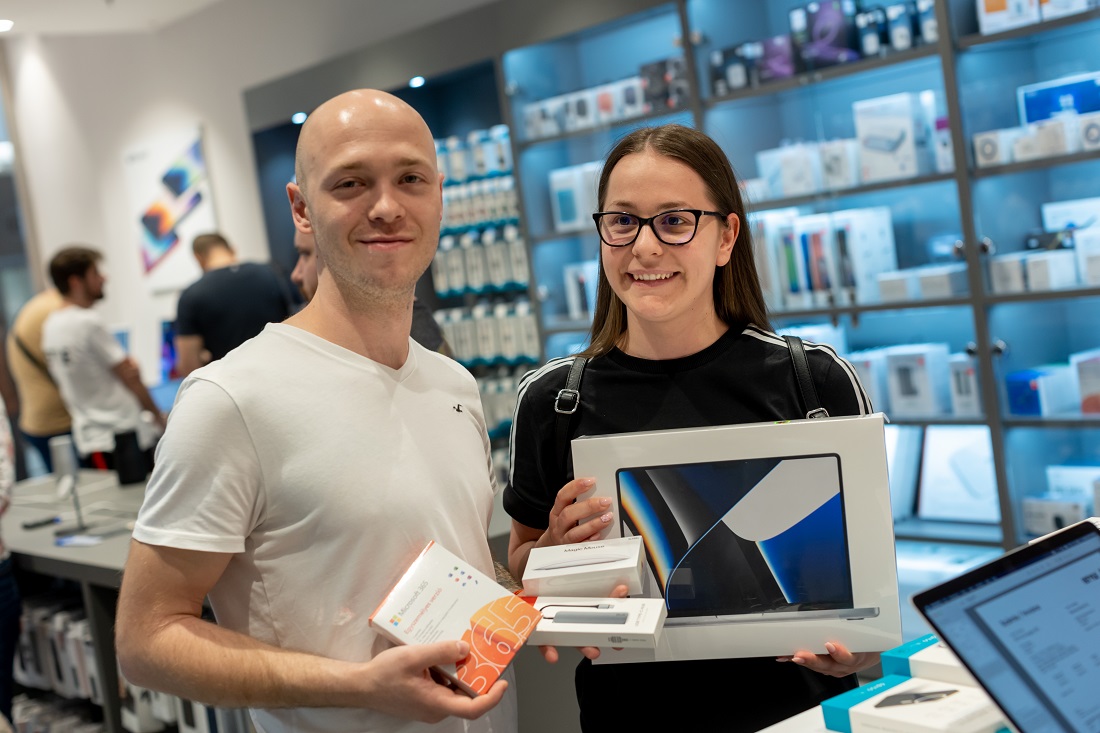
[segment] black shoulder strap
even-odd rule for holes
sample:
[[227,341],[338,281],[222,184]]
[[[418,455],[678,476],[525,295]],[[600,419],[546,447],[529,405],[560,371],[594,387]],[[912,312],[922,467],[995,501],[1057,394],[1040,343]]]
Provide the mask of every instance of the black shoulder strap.
[[36,367],[52,382],[54,381],[52,376],[49,371],[47,366],[31,352],[29,348],[21,338],[12,332],[12,337],[16,345],[27,359]]
[[554,410],[556,414],[556,444],[558,453],[562,458],[562,465],[568,465],[570,417],[578,410],[580,403],[580,388],[583,374],[588,358],[576,355],[569,370],[564,388],[558,392],[554,404]]
[[813,382],[808,359],[801,339],[795,336],[785,335],[783,337],[789,348],[792,362],[802,399],[802,406],[805,412],[804,418],[814,418],[829,417],[828,412],[822,407]]

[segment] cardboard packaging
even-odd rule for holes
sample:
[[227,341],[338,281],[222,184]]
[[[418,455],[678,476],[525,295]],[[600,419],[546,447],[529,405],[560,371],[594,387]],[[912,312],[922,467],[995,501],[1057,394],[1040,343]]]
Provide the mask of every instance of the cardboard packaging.
[[643,574],[645,554],[640,537],[623,537],[599,541],[531,549],[522,580],[525,596],[544,595],[606,597],[619,585],[627,585],[629,595],[638,595],[644,591]]
[[839,292],[840,280],[836,252],[836,243],[831,214],[817,214],[798,217],[794,222],[794,236],[800,247],[805,264],[805,269],[812,305],[816,307],[826,307],[835,301],[834,290]]
[[1036,252],[1029,255],[1025,262],[1028,289],[1032,291],[1044,291],[1076,287],[1078,284],[1077,257],[1074,251],[1062,249]]
[[1064,528],[1089,516],[1087,506],[1083,501],[1047,494],[1024,497],[1021,503],[1021,511],[1024,531],[1031,536],[1041,536]]
[[821,158],[822,178],[824,190],[836,190],[858,186],[860,182],[860,171],[859,144],[857,139],[841,139],[822,142],[818,145],[818,151]]
[[1025,130],[1018,127],[1013,128],[997,129],[978,133],[973,136],[974,160],[977,167],[986,167],[1007,164],[1013,162],[1013,151],[1016,140],[1025,134]]
[[976,687],[916,677],[890,675],[825,701],[821,705],[826,729],[843,733],[994,733],[1006,728],[1004,716],[984,692]]
[[761,44],[760,57],[755,60],[754,68],[759,82],[764,83],[771,81],[793,77],[798,70],[795,51],[790,34],[782,34],[764,39]]
[[934,171],[934,157],[931,144],[931,130],[919,95],[915,93],[903,93],[858,101],[853,104],[856,135],[860,145],[860,180],[867,183],[926,175]]
[[1076,254],[1078,275],[1081,284],[1087,286],[1095,286],[1100,285],[1100,226],[1092,226],[1075,231],[1073,236],[1074,242],[1074,250]]
[[599,265],[598,260],[589,260],[581,262],[568,264],[563,267],[563,273],[568,317],[575,321],[591,320],[595,306]]
[[1027,290],[1026,262],[1031,252],[1015,252],[995,256],[989,259],[989,272],[991,288],[994,293],[1002,294],[1023,292]]
[[1013,0],[1009,2],[1002,0],[976,0],[980,34],[987,34],[995,33],[1038,22],[1040,18],[1039,0]]
[[856,370],[862,385],[875,409],[886,414],[891,412],[889,401],[886,360],[888,347],[863,350],[849,353],[845,358],[849,361]]
[[801,143],[773,149],[756,152],[757,170],[760,176],[766,180],[771,198],[791,197],[812,194],[822,190],[823,185],[821,157],[815,145]]
[[955,654],[932,632],[881,653],[882,676],[895,675],[906,677],[915,677],[952,683],[977,686],[977,683]]
[[1077,501],[1083,505],[1086,513],[1091,514],[1095,508],[1093,501],[1093,488],[1100,479],[1100,465],[1060,465],[1046,466],[1047,488],[1047,495],[1051,497]]
[[854,61],[860,59],[860,45],[855,23],[856,7],[854,0],[821,0],[808,3],[805,7],[805,13],[807,28],[807,38],[799,50],[804,66],[808,69],[818,69]]
[[586,230],[592,226],[591,214],[597,210],[597,180],[602,163],[598,160],[586,163],[550,171],[549,177],[553,225],[555,231],[565,233]]
[[1083,414],[1100,414],[1100,349],[1092,349],[1092,350],[1071,354],[1069,358],[1070,367],[1076,372],[1080,402],[1080,409]]
[[876,278],[879,292],[879,297],[882,302],[896,302],[920,299],[921,293],[918,272],[912,268],[903,270],[894,270],[879,273]]
[[977,366],[974,358],[965,353],[950,354],[949,360],[952,414],[957,417],[982,417],[982,412],[980,394],[977,377]]
[[1087,11],[1095,6],[1095,0],[1040,0],[1040,11],[1042,20],[1044,21],[1066,16]]
[[845,305],[876,302],[880,297],[878,276],[882,273],[895,270],[898,266],[891,212],[889,207],[881,206],[837,211],[832,215],[840,282],[840,302]]
[[830,639],[860,651],[883,650],[900,644],[900,614],[882,413],[859,417],[832,418],[582,437],[572,440],[575,471],[597,479],[591,495],[611,497],[614,516],[606,536],[644,536],[647,552],[648,596],[664,599],[669,612],[657,650],[605,650],[596,663],[769,656],[805,649],[821,653]]
[[1078,145],[1082,151],[1090,151],[1100,149],[1100,112],[1093,112],[1079,115],[1077,119],[1078,123],[1077,129],[1078,133]]
[[539,596],[527,599],[542,618],[528,640],[533,644],[575,647],[589,646],[652,650],[658,645],[667,611],[663,599],[649,598],[619,598],[568,596]]
[[473,697],[485,692],[496,681],[542,618],[531,606],[438,544],[430,542],[370,616],[370,624],[382,635],[399,644],[428,643],[445,640],[465,640],[470,646],[470,655],[456,665],[441,666],[436,669],[464,692]]
[[923,299],[945,299],[964,296],[970,291],[967,280],[967,265],[963,263],[950,263],[952,264],[932,265],[917,268],[920,292]]
[[887,353],[887,372],[892,415],[896,417],[919,418],[950,414],[951,404],[948,361],[949,351],[947,343],[926,343],[896,346]]

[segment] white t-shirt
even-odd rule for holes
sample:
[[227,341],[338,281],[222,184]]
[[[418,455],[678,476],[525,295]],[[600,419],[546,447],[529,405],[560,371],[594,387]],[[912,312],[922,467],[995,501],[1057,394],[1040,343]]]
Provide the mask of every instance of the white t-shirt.
[[109,452],[114,450],[114,433],[140,429],[142,408],[137,399],[112,370],[127,357],[121,345],[108,331],[98,313],[88,307],[68,306],[51,313],[44,323],[42,342],[49,369],[72,418],[72,434],[78,452],[83,456],[98,451]]
[[[194,372],[183,384],[156,454],[156,464],[133,535],[147,544],[235,554],[209,597],[219,624],[276,646],[344,660],[367,660],[390,645],[368,625],[368,617],[427,542],[433,539],[491,576],[493,565],[486,538],[495,485],[482,407],[474,379],[461,366],[410,341],[410,356],[399,370],[390,369],[293,326],[270,323],[260,335],[222,359]],[[424,726],[366,710],[302,709],[253,710],[253,719],[262,731],[511,731],[515,726],[482,720],[467,726],[453,718],[437,726]]]

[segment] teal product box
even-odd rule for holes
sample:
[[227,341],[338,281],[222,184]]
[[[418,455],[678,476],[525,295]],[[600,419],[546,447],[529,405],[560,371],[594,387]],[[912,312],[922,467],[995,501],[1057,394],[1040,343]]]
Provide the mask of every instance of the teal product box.
[[826,729],[840,733],[997,733],[1008,730],[1002,713],[981,689],[935,680],[890,675],[825,701],[821,705]]
[[968,685],[977,686],[976,682],[957,657],[948,647],[939,640],[936,634],[930,633],[881,653],[882,675],[897,675],[907,677],[918,677]]

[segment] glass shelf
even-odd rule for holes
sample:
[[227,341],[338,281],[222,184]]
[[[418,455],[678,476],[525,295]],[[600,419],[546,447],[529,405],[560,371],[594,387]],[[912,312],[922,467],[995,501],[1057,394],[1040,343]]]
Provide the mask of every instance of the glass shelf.
[[1070,28],[1100,19],[1100,10],[1092,10],[1047,21],[1043,21],[1036,23],[991,34],[971,33],[956,39],[956,48],[961,52],[1013,41],[1030,40],[1037,36],[1051,32]]

